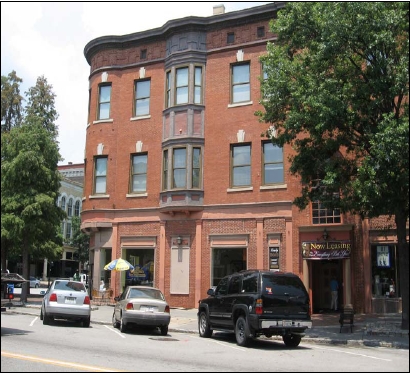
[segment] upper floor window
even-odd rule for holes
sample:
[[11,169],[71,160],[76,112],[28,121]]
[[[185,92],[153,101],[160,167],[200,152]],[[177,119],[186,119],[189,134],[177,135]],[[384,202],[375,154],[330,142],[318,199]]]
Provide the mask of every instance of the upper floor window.
[[232,187],[242,187],[251,185],[251,147],[248,143],[248,145],[235,145],[231,147],[231,183]]
[[200,188],[201,186],[201,149],[199,148],[193,148],[192,167],[192,188]]
[[194,103],[197,104],[201,104],[202,102],[202,67],[195,67],[194,89]]
[[168,188],[168,150],[164,150],[163,155],[163,190],[167,190]]
[[186,188],[186,148],[175,148],[173,151],[173,179],[172,188]]
[[340,209],[333,209],[335,210],[325,208],[319,201],[314,201],[316,202],[312,202],[312,210],[313,224],[324,224],[341,223],[341,214]]
[[99,158],[95,158],[95,164],[94,185],[94,193],[97,194],[105,194],[106,192],[107,178],[107,157],[97,157]]
[[147,57],[147,49],[141,49],[140,54],[140,59],[146,59]]
[[265,185],[281,183],[284,183],[284,176],[283,153],[283,148],[274,145],[269,141],[263,143],[262,158],[263,156],[263,184]]
[[110,110],[111,88],[111,84],[107,85],[101,85],[99,88],[99,93],[98,114],[98,120],[109,119],[110,117]]
[[134,115],[137,116],[149,115],[150,111],[150,80],[135,81],[135,111]]
[[184,104],[188,103],[188,67],[183,67],[185,68],[180,68],[176,69],[176,105],[180,104]]
[[166,106],[167,108],[171,106],[171,73],[169,70],[166,74],[166,96],[165,100],[166,102]]
[[263,26],[259,26],[261,27],[257,27],[257,37],[260,38],[265,36],[265,27]]
[[72,234],[71,223],[72,222],[67,222],[66,225],[66,233],[65,238],[67,239],[71,239]]
[[66,209],[66,200],[65,196],[62,196],[61,201],[61,209],[65,211]]
[[231,97],[232,103],[237,103],[250,101],[250,64],[248,61],[247,63],[232,65],[231,93]]
[[234,32],[228,32],[227,35],[227,44],[231,44],[235,42],[234,41],[235,36]]
[[74,215],[78,217],[79,215],[80,217],[80,201],[78,200],[75,202]]
[[146,189],[147,183],[147,154],[139,154],[137,155],[133,155],[132,158],[131,181],[130,191],[134,193],[139,193],[146,192],[147,188]]
[[68,217],[71,217],[73,213],[73,200],[71,197],[68,201],[67,209],[67,213]]

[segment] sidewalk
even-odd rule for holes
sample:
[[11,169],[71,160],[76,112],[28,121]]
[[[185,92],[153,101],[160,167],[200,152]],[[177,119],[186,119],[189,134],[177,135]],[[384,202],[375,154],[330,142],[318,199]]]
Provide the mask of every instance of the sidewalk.
[[[401,314],[396,313],[382,314],[356,314],[354,317],[354,323],[353,332],[350,332],[350,326],[344,326],[340,333],[339,313],[328,313],[326,314],[316,314],[312,316],[313,328],[306,330],[306,336],[302,338],[302,342],[308,342],[320,344],[324,344],[344,346],[360,346],[383,347],[405,349],[409,349],[409,330],[400,330],[401,322]],[[171,308],[171,321],[169,327],[169,332],[181,332],[198,334],[197,310],[193,309]],[[113,306],[105,305],[93,305],[91,315],[91,324],[97,324],[112,325]],[[33,315],[39,316],[41,304],[41,298],[30,297],[25,307],[18,301],[14,301],[13,306],[5,313],[15,313]],[[282,337],[273,337],[273,339],[282,341]]]

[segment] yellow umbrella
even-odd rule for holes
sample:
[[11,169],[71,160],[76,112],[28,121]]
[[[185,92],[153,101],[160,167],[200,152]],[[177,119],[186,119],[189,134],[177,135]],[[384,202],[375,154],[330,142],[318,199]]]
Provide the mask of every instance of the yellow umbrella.
[[121,258],[119,258],[112,261],[108,264],[104,266],[105,271],[106,270],[117,271],[122,271],[131,269],[132,271],[134,268],[134,266],[127,261]]

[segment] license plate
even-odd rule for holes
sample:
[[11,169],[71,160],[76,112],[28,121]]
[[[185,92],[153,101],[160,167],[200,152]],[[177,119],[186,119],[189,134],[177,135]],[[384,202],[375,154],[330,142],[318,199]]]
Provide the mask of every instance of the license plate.
[[72,297],[66,297],[65,299],[65,303],[70,304],[75,304],[76,302],[76,298]]
[[292,326],[292,321],[283,321],[283,326],[288,326],[286,327],[291,326]]
[[150,312],[156,312],[158,311],[158,307],[154,306],[141,306],[140,309],[141,311]]

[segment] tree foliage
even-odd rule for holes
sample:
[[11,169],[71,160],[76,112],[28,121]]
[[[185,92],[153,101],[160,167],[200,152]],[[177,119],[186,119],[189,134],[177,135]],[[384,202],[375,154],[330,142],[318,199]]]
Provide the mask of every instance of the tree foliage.
[[84,263],[89,261],[89,243],[90,237],[86,234],[81,231],[81,221],[80,217],[73,216],[71,221],[72,227],[72,237],[70,241],[70,245],[77,250],[79,261],[84,264]]
[[[2,243],[8,243],[10,248],[20,252],[23,264],[23,277],[29,278],[29,255],[35,258],[54,258],[62,251],[62,238],[60,232],[61,220],[65,217],[65,213],[56,203],[59,193],[61,177],[57,167],[58,162],[61,158],[56,138],[56,126],[53,121],[56,117],[55,109],[53,104],[55,95],[51,91],[51,86],[47,85],[49,92],[43,91],[45,78],[37,80],[37,85],[28,92],[27,116],[23,118],[21,125],[12,127],[7,132],[1,134],[1,227]],[[41,97],[46,98],[47,106],[38,104],[44,111],[33,109],[37,106],[38,92],[42,92]],[[21,297],[22,301],[27,301],[28,285],[24,283]],[[51,114],[47,113],[46,108],[50,110]]]
[[271,127],[266,133],[276,145],[290,144],[295,152],[291,157],[291,173],[300,176],[302,184],[301,193],[293,202],[302,210],[312,201],[318,200],[328,208],[336,208],[368,218],[384,215],[394,215],[398,234],[401,282],[403,301],[403,326],[408,328],[408,246],[406,240],[406,222],[409,216],[409,109],[408,105],[409,89],[409,40],[408,29],[409,21],[408,4],[396,2],[364,2],[311,3],[287,3],[279,13],[277,20],[271,23],[272,30],[277,36],[277,41],[267,45],[267,55],[261,59],[268,77],[263,86],[265,111],[257,113],[261,120],[272,125],[277,133],[274,137]]
[[15,71],[13,71],[7,75],[9,76],[1,76],[1,133],[8,132],[10,131],[12,127],[20,125],[23,117],[23,109],[22,104],[23,98],[20,94],[20,84],[22,83],[22,79],[17,76]]

